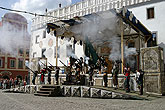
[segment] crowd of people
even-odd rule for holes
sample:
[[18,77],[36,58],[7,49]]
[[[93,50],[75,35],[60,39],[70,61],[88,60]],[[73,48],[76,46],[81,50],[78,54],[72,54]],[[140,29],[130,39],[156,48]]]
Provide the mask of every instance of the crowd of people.
[[1,79],[0,82],[0,88],[3,89],[8,89],[17,87],[24,86],[27,84],[26,81],[19,78],[13,78],[15,79],[11,78],[9,79]]
[[[76,59],[72,57],[70,57],[70,64],[71,65],[67,66],[61,61],[60,62],[64,65],[65,69],[66,77],[66,81],[68,84],[72,84],[74,82],[75,82],[74,84],[79,84],[82,82],[83,74],[89,74],[88,83],[89,86],[92,86],[94,81],[93,82],[93,78],[94,74],[103,74],[103,79],[104,83],[103,83],[106,88],[108,85],[108,70],[107,72],[108,65],[106,62],[104,57],[99,57],[96,63],[95,64],[91,63],[90,59],[83,59],[81,56],[80,59]],[[42,68],[40,74],[41,74],[40,79],[41,84],[45,84],[45,74],[48,74],[48,76],[47,80],[48,84],[51,84],[51,71],[54,70],[55,70],[55,78],[57,86],[59,83],[58,78],[59,80],[59,72],[60,68],[59,67],[47,66],[49,67]],[[119,88],[118,79],[118,75],[120,72],[120,67],[121,61],[114,61],[111,73],[112,73],[112,80],[114,89],[118,89]],[[130,92],[130,67],[126,66],[125,66],[123,72],[125,76],[124,81],[124,88],[126,92]],[[136,81],[141,92],[140,94],[142,94],[143,89],[142,84],[143,86],[143,72],[141,71],[137,71],[136,80]],[[36,70],[34,73],[33,71],[33,77],[32,82],[35,86],[35,80],[38,73]],[[74,76],[73,74],[74,72]]]
[[[114,64],[112,70],[112,81],[113,79],[112,83],[113,81],[113,86],[115,89],[119,88],[118,80],[119,68],[119,64],[122,62],[114,62]],[[131,70],[129,66],[125,66],[124,69],[123,73],[125,77],[124,78],[124,88],[126,92],[130,92],[130,74]],[[136,70],[135,79],[137,84],[140,91],[140,95],[144,94],[143,93],[143,78],[144,72],[141,70],[137,71],[139,70]]]
[[[45,75],[48,74],[48,76],[47,80],[48,84],[51,84],[51,75],[53,70],[55,70],[55,78],[57,86],[59,83],[58,78],[59,80],[59,72],[60,68],[59,67],[47,66],[43,68],[40,70],[40,85],[41,84],[46,84],[45,79]],[[35,84],[36,80],[35,82],[37,76],[39,73],[38,71],[32,71],[33,73],[32,84],[35,85]]]

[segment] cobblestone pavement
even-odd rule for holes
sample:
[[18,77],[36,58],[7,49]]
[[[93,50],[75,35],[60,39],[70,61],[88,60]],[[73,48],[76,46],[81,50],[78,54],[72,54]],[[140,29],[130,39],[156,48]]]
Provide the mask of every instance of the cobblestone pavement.
[[103,99],[89,98],[69,97],[47,97],[35,96],[32,94],[11,93],[5,93],[0,90],[0,110],[165,110],[165,96],[161,98],[157,98],[157,99],[151,101],[139,100],[131,100],[113,99]]

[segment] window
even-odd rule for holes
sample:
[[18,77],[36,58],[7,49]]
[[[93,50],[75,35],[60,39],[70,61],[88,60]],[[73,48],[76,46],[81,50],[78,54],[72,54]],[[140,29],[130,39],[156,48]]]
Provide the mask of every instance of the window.
[[44,29],[43,34],[43,38],[46,38],[46,31]]
[[26,49],[26,56],[29,56],[29,49]]
[[42,49],[42,53],[41,57],[45,58],[45,53],[46,49],[44,49],[46,48]]
[[157,32],[152,32],[152,36],[153,46],[157,46]]
[[18,59],[18,68],[23,68],[23,57],[22,59]]
[[151,19],[154,18],[154,8],[148,8],[147,11],[147,19]]
[[19,51],[19,55],[23,55],[23,48],[20,48]]
[[36,44],[40,43],[39,42],[39,35],[37,35],[36,38]]
[[16,60],[12,59],[10,61],[10,67],[14,68],[15,66],[15,61]]
[[3,60],[4,59],[0,58],[0,67],[3,67]]
[[152,36],[147,42],[147,47],[157,46],[157,32],[155,31],[156,32],[152,32]]
[[135,46],[135,42],[129,42],[128,44],[128,48],[134,48]]

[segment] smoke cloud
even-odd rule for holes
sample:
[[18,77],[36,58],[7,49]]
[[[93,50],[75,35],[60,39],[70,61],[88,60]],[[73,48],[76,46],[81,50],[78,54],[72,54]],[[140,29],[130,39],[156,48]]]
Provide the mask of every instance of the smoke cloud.
[[6,53],[11,55],[13,56],[17,56],[18,54],[18,48],[27,48],[29,47],[30,39],[29,41],[30,37],[28,37],[28,35],[25,30],[21,30],[16,28],[15,26],[8,23],[4,23],[2,27],[0,27],[0,49],[2,53]]
[[[78,36],[74,37],[80,39],[84,41],[86,38],[87,36],[90,41],[91,41],[93,45],[104,45],[104,43],[109,43],[109,45],[108,45],[111,50],[110,52],[109,59],[114,61],[116,60],[120,60],[121,58],[121,47],[120,32],[119,19],[113,12],[109,10],[109,11],[99,13],[90,15],[83,18],[82,23],[71,28],[71,31],[75,33],[76,35]],[[124,49],[125,55],[123,56],[127,57],[130,55],[136,54],[136,49],[134,48],[123,47],[126,49]],[[79,36],[78,35],[81,35],[81,37]]]

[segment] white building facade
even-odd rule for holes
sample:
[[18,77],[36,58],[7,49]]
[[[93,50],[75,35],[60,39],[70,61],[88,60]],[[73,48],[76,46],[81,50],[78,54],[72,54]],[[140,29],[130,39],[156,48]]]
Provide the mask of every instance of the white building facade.
[[157,44],[164,43],[165,43],[165,37],[164,39],[165,33],[165,27],[164,29],[165,23],[165,15],[163,14],[165,9],[165,1],[163,0],[152,0],[149,2],[147,2],[136,5],[130,6],[128,7],[135,15],[146,27],[148,29],[153,33],[154,33],[155,36],[152,37],[156,37],[155,39]]
[[[56,61],[55,51],[56,43],[56,37],[53,35],[47,34],[46,29],[46,23],[52,23],[60,19],[70,19],[77,16],[82,16],[93,13],[97,12],[104,11],[115,8],[118,9],[123,7],[124,6],[128,7],[129,10],[132,10],[133,13],[147,28],[156,33],[157,38],[157,43],[164,42],[165,42],[165,38],[163,38],[164,34],[163,29],[163,25],[165,24],[165,20],[163,19],[165,15],[162,14],[165,4],[164,0],[113,0],[84,0],[84,1],[65,7],[54,10],[47,13],[46,14],[54,17],[36,17],[33,19],[32,26],[32,34],[31,45],[30,58],[39,57],[43,57],[43,55],[45,55],[49,62],[53,65],[55,65]],[[68,43],[68,39],[62,40],[59,37],[58,42],[58,55],[59,53],[58,59],[63,61],[66,65],[68,64],[68,60],[67,53],[68,47],[72,49],[74,54],[79,58],[84,55],[83,46],[82,46],[78,44],[74,44],[71,40]],[[147,18],[147,12],[151,14],[154,9],[154,18],[152,14],[149,16],[152,18]],[[62,66],[63,65],[59,62],[58,61],[58,65]],[[151,8],[151,11],[147,10]]]

